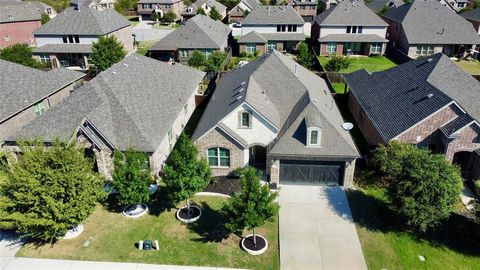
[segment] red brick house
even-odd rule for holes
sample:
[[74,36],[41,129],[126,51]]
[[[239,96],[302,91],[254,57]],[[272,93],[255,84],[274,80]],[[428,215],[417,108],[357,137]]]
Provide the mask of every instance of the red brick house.
[[368,143],[372,145],[385,144],[393,140],[414,144],[420,147],[426,147],[437,153],[443,153],[447,159],[457,164],[462,168],[463,176],[467,179],[478,179],[480,175],[480,83],[458,67],[445,55],[438,53],[420,60],[411,61],[388,70],[369,74],[365,69],[344,76],[346,83],[350,89],[348,106]]
[[35,42],[33,34],[34,31],[41,26],[41,11],[38,11],[34,5],[24,4],[26,5],[9,5],[7,1],[6,3],[0,3],[0,49],[19,43],[31,45],[35,45]]

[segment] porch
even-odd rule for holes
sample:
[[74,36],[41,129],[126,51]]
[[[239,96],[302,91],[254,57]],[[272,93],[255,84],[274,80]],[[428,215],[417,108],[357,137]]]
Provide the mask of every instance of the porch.
[[377,35],[371,34],[364,34],[366,35],[358,34],[332,34],[319,38],[320,46],[320,55],[324,56],[333,55],[331,54],[340,55],[382,55],[385,53],[387,40]]
[[47,63],[53,68],[63,67],[74,70],[85,71],[90,67],[89,61],[88,60],[89,56],[92,52],[92,44],[48,44],[38,48],[33,49],[33,57],[42,62]]

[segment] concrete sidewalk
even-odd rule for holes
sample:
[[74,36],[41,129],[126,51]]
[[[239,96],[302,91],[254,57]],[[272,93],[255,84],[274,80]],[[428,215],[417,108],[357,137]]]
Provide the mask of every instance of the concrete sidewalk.
[[82,261],[66,260],[41,259],[31,258],[22,258],[16,257],[11,259],[2,270],[54,270],[52,269],[59,270],[231,270],[231,268],[209,267],[186,266],[164,265],[143,264],[137,263],[125,263],[103,262]]
[[0,230],[0,269],[3,269],[10,260],[12,260],[15,255],[21,247],[23,243],[19,238],[17,234],[11,231],[6,231]]

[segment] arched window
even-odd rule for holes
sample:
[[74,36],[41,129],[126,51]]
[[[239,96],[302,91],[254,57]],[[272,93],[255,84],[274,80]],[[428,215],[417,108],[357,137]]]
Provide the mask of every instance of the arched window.
[[213,148],[209,148],[207,152],[208,160],[210,166],[215,167],[230,167],[230,150],[225,148],[219,147],[215,147]]

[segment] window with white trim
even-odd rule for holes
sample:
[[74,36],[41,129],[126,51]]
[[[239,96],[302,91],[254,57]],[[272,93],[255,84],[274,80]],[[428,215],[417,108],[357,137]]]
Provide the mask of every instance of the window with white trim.
[[417,45],[416,50],[416,55],[418,56],[422,56],[429,55],[433,54],[434,50],[434,46],[433,45],[429,45],[423,44],[421,45]]
[[184,58],[187,57],[188,57],[188,50],[179,50],[179,56]]
[[243,128],[247,128],[251,127],[251,114],[249,112],[243,111],[245,112],[241,112],[240,119],[240,127]]
[[336,53],[336,43],[327,43],[326,50],[327,53],[332,54]]
[[246,46],[246,52],[249,53],[255,53],[256,49],[256,44],[252,43],[247,43]]
[[317,146],[317,147],[321,145],[321,132],[322,132],[321,128],[315,127],[311,128],[308,128],[307,131],[307,146]]
[[48,54],[42,53],[44,54],[40,54],[40,56],[39,54],[40,60],[42,63],[46,63],[50,61],[50,58]]
[[215,148],[210,148],[207,150],[208,162],[210,166],[215,167],[230,167],[230,150],[226,148],[218,147],[213,147]]
[[45,111],[45,104],[41,101],[34,105],[34,111],[37,116],[38,116],[42,115]]
[[272,51],[276,49],[277,45],[277,42],[275,41],[268,41],[267,45],[267,49],[268,51]]
[[380,54],[382,50],[382,43],[371,43],[370,53],[371,51],[371,53]]

